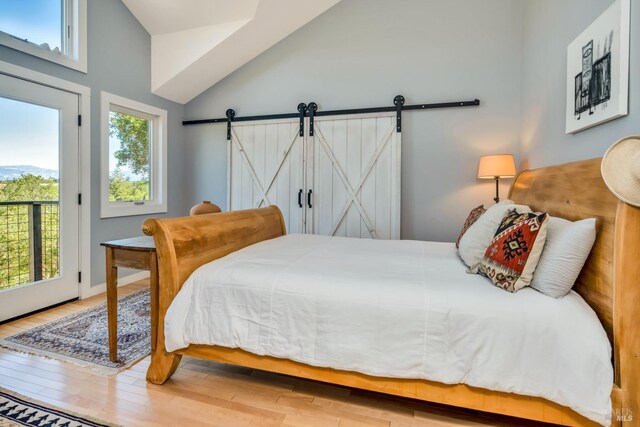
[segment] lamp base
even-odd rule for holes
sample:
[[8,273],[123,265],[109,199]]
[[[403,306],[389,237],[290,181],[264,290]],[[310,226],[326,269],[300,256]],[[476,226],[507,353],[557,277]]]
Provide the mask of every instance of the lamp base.
[[499,194],[499,179],[501,179],[497,176],[495,177],[494,177],[496,185],[496,196],[494,199],[495,203],[499,203],[500,199]]

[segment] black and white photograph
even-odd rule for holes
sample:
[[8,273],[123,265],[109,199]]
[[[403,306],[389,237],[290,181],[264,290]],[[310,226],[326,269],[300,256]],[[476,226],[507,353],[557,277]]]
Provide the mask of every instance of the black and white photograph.
[[628,111],[629,41],[629,20],[630,0],[617,0],[568,46],[567,53],[567,100],[566,133],[574,133],[626,115]]

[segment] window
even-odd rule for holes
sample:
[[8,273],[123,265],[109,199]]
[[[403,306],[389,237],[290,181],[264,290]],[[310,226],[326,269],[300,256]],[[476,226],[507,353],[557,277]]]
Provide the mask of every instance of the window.
[[101,206],[101,218],[167,212],[166,182],[167,111],[104,92],[101,92],[101,143],[102,147]]
[[87,0],[0,0],[0,44],[83,72],[87,72],[86,47],[86,22]]

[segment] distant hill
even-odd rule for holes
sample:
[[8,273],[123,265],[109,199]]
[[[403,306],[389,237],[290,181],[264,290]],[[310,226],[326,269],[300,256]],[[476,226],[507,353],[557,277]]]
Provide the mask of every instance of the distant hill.
[[14,179],[19,177],[23,175],[30,174],[40,176],[46,178],[51,178],[58,179],[59,172],[56,170],[47,169],[29,165],[11,165],[7,166],[0,166],[0,181],[5,181]]

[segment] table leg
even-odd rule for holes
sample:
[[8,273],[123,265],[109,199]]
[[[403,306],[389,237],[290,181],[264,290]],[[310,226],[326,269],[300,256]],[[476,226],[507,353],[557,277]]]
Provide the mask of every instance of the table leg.
[[113,249],[109,247],[106,247],[106,279],[108,322],[109,348],[109,359],[113,362],[117,362],[117,311],[118,307],[117,292],[117,268],[114,264],[113,259]]

